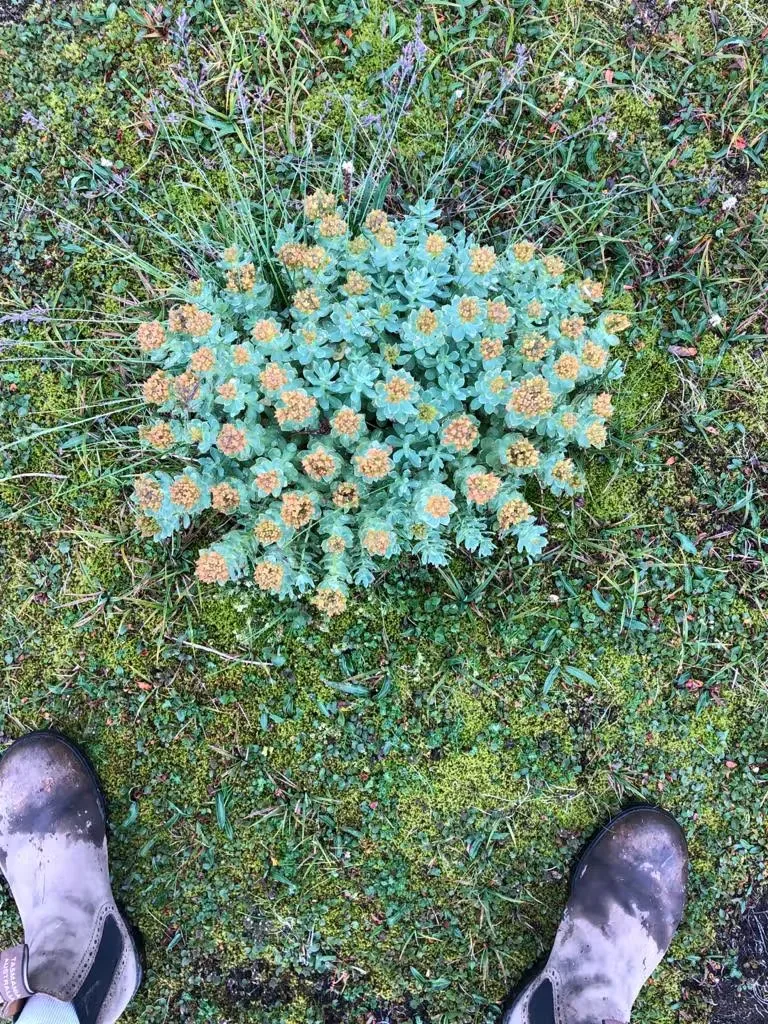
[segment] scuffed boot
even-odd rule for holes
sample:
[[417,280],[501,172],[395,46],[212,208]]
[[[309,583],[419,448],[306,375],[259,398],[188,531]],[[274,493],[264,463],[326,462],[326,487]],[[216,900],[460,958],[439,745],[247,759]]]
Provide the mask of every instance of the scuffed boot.
[[629,808],[611,821],[586,850],[574,873],[570,896],[546,965],[519,994],[503,1018],[503,1024],[627,1024],[638,993],[665,954],[679,924],[685,904],[687,877],[687,847],[681,828],[668,813],[653,807]]
[[5,1017],[15,1015],[32,993],[44,993],[73,1005],[81,1024],[113,1024],[134,995],[141,979],[140,961],[131,934],[114,901],[108,871],[105,808],[97,780],[82,754],[68,741],[52,732],[31,733],[11,745],[0,761],[0,864],[20,913],[24,929],[25,943],[0,954],[0,997]]

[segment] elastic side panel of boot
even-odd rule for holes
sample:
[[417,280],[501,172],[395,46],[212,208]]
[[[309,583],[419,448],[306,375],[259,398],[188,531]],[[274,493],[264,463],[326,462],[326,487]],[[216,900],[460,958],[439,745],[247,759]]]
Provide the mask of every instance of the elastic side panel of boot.
[[541,981],[532,995],[529,1002],[529,1018],[530,1024],[555,1024],[553,988],[551,982],[546,978]]
[[81,1024],[95,1024],[111,987],[123,953],[124,943],[122,934],[113,916],[109,915],[105,919],[100,942],[94,961],[81,987],[73,1001],[74,1006]]

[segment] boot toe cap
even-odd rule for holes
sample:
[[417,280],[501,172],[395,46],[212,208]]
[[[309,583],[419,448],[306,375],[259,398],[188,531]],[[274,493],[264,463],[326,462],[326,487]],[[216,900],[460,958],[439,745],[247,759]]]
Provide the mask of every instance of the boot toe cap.
[[610,918],[612,905],[623,907],[625,911],[642,919],[649,934],[660,951],[666,949],[680,921],[685,906],[688,868],[687,844],[683,832],[676,820],[659,808],[643,806],[627,809],[604,828],[585,853],[574,876],[571,902],[575,909],[589,917]]
[[105,837],[105,820],[103,803],[96,779],[84,758],[66,739],[54,733],[41,732],[28,735],[13,743],[0,760],[0,840],[6,840],[15,835],[21,836],[44,835],[65,832],[100,845]]

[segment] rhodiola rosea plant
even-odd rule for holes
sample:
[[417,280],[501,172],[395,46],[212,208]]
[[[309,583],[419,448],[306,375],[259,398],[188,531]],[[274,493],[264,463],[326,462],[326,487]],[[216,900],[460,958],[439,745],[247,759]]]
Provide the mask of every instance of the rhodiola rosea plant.
[[622,313],[600,313],[603,286],[592,277],[563,283],[567,270],[560,257],[540,254],[530,241],[519,240],[500,253],[459,230],[437,229],[439,212],[431,201],[419,201],[399,220],[373,208],[354,232],[337,197],[321,190],[305,196],[301,215],[276,238],[274,258],[289,289],[286,301],[247,252],[228,249],[206,280],[196,279],[178,293],[166,321],[142,322],[137,333],[138,348],[158,366],[143,384],[143,398],[154,414],[140,432],[146,446],[180,459],[177,473],[159,469],[136,478],[135,495],[147,533],[162,540],[203,517],[220,524],[220,537],[198,553],[196,575],[203,582],[223,584],[250,575],[259,589],[286,599],[313,589],[312,602],[331,615],[344,610],[349,584],[368,586],[383,562],[402,553],[416,555],[425,565],[445,565],[454,544],[485,557],[507,539],[533,557],[543,549],[546,532],[523,495],[529,475],[556,495],[580,493],[585,481],[578,467],[578,451],[606,445],[612,408],[608,383],[622,372],[609,351],[628,322]]

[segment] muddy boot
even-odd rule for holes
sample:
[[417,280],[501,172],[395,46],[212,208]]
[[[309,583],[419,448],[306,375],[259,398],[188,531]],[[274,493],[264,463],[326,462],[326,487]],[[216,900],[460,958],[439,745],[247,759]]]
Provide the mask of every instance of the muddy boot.
[[638,993],[667,951],[682,916],[686,896],[687,850],[682,830],[671,816],[657,808],[637,807],[626,810],[611,821],[585,851],[574,872],[570,896],[547,963],[515,998],[502,1024],[627,1024]]
[[14,1016],[33,993],[44,993],[73,1006],[80,1024],[109,1024],[117,1020],[133,996],[141,979],[140,963],[131,934],[114,901],[109,880],[104,803],[96,778],[82,754],[65,739],[53,733],[39,732],[25,736],[10,747],[0,761],[0,863],[23,922],[25,943],[0,954],[0,996],[5,1016]]

